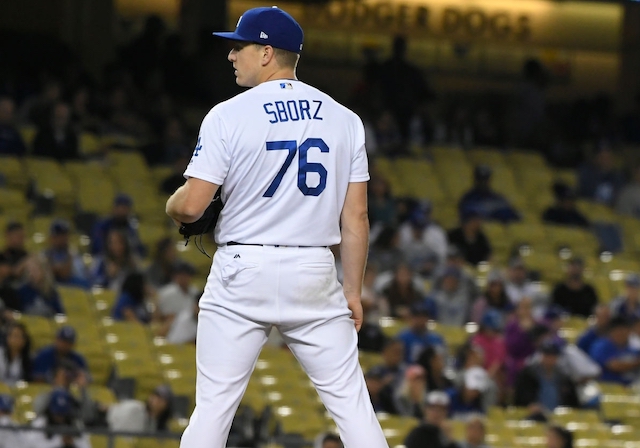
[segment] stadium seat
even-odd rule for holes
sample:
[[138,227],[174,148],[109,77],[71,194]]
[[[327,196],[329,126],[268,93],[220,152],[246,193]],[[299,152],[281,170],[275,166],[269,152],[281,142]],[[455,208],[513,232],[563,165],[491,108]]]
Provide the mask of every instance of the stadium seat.
[[6,187],[21,191],[25,191],[29,183],[29,177],[24,175],[26,169],[25,168],[22,159],[12,156],[4,155],[0,157],[0,174],[4,179]]

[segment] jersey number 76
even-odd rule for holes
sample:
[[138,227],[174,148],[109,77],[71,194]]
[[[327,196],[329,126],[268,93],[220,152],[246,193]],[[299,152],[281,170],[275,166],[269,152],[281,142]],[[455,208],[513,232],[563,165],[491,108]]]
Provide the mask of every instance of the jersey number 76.
[[[317,148],[323,153],[329,153],[329,148],[323,140],[318,138],[308,138],[298,146],[297,141],[293,140],[277,141],[266,142],[266,151],[283,150],[288,150],[289,152],[282,166],[269,186],[262,197],[272,197],[278,188],[285,174],[292,162],[297,151],[299,152],[298,161],[298,168],[297,185],[300,191],[306,196],[319,196],[326,189],[327,171],[323,165],[319,163],[313,163],[307,162],[307,154],[310,148]],[[307,173],[318,173],[320,180],[317,186],[311,188],[307,184]]]

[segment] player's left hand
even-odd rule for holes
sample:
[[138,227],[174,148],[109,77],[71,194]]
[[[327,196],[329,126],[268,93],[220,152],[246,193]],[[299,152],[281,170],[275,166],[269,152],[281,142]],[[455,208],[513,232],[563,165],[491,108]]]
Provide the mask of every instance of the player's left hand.
[[363,322],[363,309],[361,301],[359,300],[348,300],[348,307],[352,313],[351,318],[354,322],[357,332],[359,332]]

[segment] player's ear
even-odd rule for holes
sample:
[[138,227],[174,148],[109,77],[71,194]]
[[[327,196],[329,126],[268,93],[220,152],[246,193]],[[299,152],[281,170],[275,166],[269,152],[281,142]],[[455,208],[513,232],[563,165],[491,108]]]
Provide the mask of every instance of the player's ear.
[[264,66],[268,65],[271,61],[271,60],[275,58],[275,51],[273,47],[269,45],[266,45],[262,47],[262,65]]

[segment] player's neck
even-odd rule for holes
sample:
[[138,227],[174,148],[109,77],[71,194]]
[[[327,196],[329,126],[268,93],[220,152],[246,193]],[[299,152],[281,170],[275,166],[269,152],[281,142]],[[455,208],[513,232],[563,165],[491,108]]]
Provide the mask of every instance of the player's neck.
[[295,70],[289,69],[280,69],[276,71],[266,75],[261,81],[260,83],[275,80],[284,80],[282,79],[291,80],[297,80],[296,74]]

